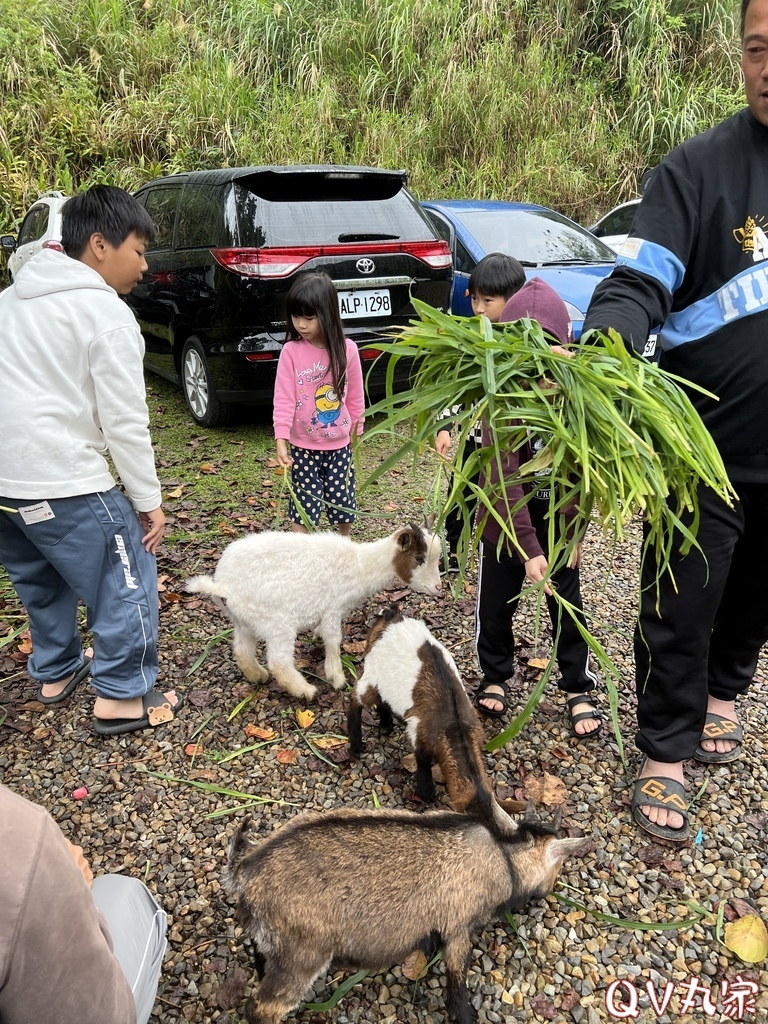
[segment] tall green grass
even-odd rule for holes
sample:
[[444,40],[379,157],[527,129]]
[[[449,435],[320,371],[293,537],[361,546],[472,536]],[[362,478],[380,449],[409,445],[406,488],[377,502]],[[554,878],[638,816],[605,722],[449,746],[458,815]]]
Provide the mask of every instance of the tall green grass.
[[407,168],[420,196],[476,196],[539,201],[585,220],[633,193],[639,174],[676,143],[722,118],[741,104],[733,0],[472,0],[208,0],[0,0],[0,173],[0,229],[9,230],[40,189],[58,187],[66,192],[98,180],[134,187],[160,173],[226,164],[305,162],[347,162]]

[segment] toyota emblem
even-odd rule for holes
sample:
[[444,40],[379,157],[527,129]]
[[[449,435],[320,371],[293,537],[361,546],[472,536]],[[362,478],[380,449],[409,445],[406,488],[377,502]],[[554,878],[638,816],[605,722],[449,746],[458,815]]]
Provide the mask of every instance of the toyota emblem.
[[375,263],[369,258],[361,258],[356,263],[357,270],[362,274],[371,274],[375,269]]

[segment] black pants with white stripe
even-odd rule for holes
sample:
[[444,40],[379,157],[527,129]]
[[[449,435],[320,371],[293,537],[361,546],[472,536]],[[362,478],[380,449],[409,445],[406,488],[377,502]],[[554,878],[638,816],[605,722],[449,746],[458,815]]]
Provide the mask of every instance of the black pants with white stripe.
[[[705,722],[707,695],[729,702],[746,692],[755,671],[761,647],[768,638],[768,483],[735,484],[740,499],[731,510],[708,489],[700,487],[701,522],[696,536],[704,554],[694,549],[685,556],[673,550],[671,571],[661,578],[657,592],[655,556],[651,549],[644,558],[641,579],[641,605],[635,636],[636,681],[638,700],[638,722],[637,747],[656,761],[677,762],[693,755]],[[689,525],[691,516],[680,517]]]
[[[504,551],[498,556],[495,543],[481,542],[480,549],[476,618],[476,649],[484,680],[482,685],[501,683],[513,676],[516,662],[513,620],[526,578],[524,566],[517,554]],[[554,636],[558,636],[557,661],[561,676],[558,682],[560,689],[569,693],[589,692],[595,687],[597,678],[589,663],[589,649],[572,616],[566,611],[562,612],[555,598],[547,596],[547,602]],[[562,568],[551,577],[560,595],[581,612],[583,608],[579,569]],[[546,547],[546,523],[535,514],[535,498],[529,504],[532,520],[542,546]]]

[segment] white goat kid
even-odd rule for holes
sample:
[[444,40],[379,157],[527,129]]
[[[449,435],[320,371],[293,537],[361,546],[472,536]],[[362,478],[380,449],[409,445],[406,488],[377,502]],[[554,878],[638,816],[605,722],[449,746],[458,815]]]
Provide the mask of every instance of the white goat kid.
[[[340,650],[343,618],[380,590],[399,580],[418,593],[438,595],[442,588],[439,574],[440,540],[427,530],[411,524],[378,541],[362,543],[329,531],[311,534],[268,532],[250,535],[233,542],[224,551],[213,576],[198,576],[189,581],[186,590],[211,595],[234,623],[233,649],[236,662],[248,681],[262,685],[271,674],[283,689],[296,698],[311,699],[317,691],[297,670],[294,663],[294,643],[299,632],[310,629],[319,635],[325,646],[325,676],[336,690],[346,685]],[[260,639],[265,642],[268,671],[257,661],[257,643]]]

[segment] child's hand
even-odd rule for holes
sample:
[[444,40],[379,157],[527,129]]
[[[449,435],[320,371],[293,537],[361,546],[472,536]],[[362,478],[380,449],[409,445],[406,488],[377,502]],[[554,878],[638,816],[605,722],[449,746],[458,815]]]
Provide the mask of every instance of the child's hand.
[[293,461],[288,452],[287,441],[284,439],[276,439],[277,459],[279,464],[284,468],[289,468],[293,465]]
[[93,874],[89,865],[84,856],[82,847],[68,842],[69,848],[75,862],[82,874],[87,884],[90,886],[93,880]]
[[438,454],[442,456],[446,456],[450,448],[451,440],[451,435],[449,431],[445,429],[440,429],[437,433],[435,443],[435,447]]
[[149,553],[156,554],[158,548],[163,536],[165,521],[165,516],[161,506],[156,509],[148,512],[139,512],[138,517],[142,528],[145,532],[141,542]]
[[[525,570],[528,580],[532,583],[539,584],[546,578],[548,566],[547,558],[543,555],[539,555],[525,561]],[[548,585],[544,585],[545,594],[551,595],[552,591]]]

